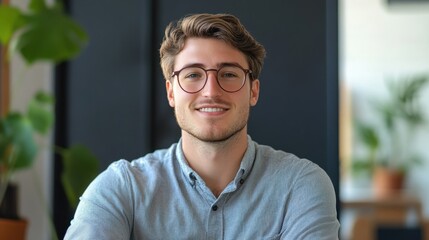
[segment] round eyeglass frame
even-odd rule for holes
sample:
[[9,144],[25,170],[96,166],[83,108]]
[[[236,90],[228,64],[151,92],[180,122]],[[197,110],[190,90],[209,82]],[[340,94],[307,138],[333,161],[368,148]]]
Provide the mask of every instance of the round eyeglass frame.
[[[244,68],[237,64],[230,64],[226,65],[222,65],[219,69],[204,69],[203,67],[199,66],[186,66],[179,70],[173,72],[171,76],[172,77],[177,76],[177,81],[181,89],[185,92],[190,94],[194,94],[199,92],[204,88],[207,83],[208,79],[208,71],[215,71],[216,73],[216,81],[221,89],[226,92],[230,93],[234,93],[240,91],[243,87],[244,86],[247,79],[248,74],[252,74],[252,70],[248,69],[244,69]],[[219,71],[220,70],[224,67],[232,67],[237,67],[242,70],[245,74],[244,80],[243,80],[242,84],[238,90],[230,91],[227,90],[222,87],[219,81],[218,75]],[[204,83],[200,89],[196,91],[188,91],[183,88],[181,84],[179,79],[179,75],[182,70],[186,69],[189,68],[198,68],[204,71],[206,75],[206,78]]]

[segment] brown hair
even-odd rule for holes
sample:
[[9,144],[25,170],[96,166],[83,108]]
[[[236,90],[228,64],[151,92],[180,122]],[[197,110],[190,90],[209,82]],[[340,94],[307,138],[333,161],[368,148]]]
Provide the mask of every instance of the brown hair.
[[183,49],[186,39],[193,37],[212,38],[222,40],[236,48],[246,56],[249,66],[252,71],[251,80],[257,79],[262,69],[265,53],[264,47],[256,41],[235,16],[227,14],[196,14],[187,16],[181,19],[175,24],[172,22],[167,26],[160,50],[160,54],[161,66],[165,79],[169,80],[173,71],[175,57]]

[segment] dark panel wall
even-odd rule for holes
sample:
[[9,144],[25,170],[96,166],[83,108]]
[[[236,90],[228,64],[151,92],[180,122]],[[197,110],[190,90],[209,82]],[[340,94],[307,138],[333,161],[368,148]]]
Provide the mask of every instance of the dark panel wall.
[[[173,0],[83,1],[85,0],[70,1],[70,9],[75,19],[85,27],[90,36],[90,43],[81,56],[68,65],[65,82],[67,111],[61,114],[66,116],[66,126],[57,134],[65,134],[67,144],[82,143],[90,147],[102,161],[103,170],[111,162],[120,158],[133,159],[157,148],[167,147],[180,138],[180,132],[165,96],[165,86],[159,65],[158,50],[165,26],[171,21],[190,13],[202,12],[231,13],[238,16],[252,34],[266,47],[267,56],[261,77],[261,92],[259,104],[253,108],[249,125],[249,133],[255,141],[281,149],[312,160],[326,170],[331,177],[338,193],[338,160],[337,113],[338,95],[337,86],[338,78],[337,39],[337,0],[301,1],[219,0],[215,1]],[[62,226],[57,226],[61,235],[69,220]],[[61,203],[56,202],[55,211],[61,211]]]
[[150,117],[151,94],[152,64],[156,63],[151,56],[152,52],[151,23],[151,14],[149,2],[133,0],[125,2],[117,1],[73,1],[71,8],[74,18],[84,26],[90,37],[90,43],[81,56],[69,65],[68,85],[69,137],[69,143],[82,143],[90,147],[103,161],[103,168],[107,167],[108,163],[121,158],[133,158],[149,151],[150,137],[147,133],[150,127]]

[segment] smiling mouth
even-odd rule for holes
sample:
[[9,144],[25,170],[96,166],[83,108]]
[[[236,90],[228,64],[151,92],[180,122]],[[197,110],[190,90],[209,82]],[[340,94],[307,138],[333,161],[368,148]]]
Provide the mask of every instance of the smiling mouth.
[[201,112],[222,112],[227,110],[223,108],[209,108],[205,107],[207,108],[203,108],[197,109]]

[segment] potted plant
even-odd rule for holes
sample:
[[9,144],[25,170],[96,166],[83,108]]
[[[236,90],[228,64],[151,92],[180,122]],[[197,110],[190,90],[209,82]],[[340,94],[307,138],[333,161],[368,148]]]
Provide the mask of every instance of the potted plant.
[[[80,52],[87,42],[87,36],[83,29],[65,13],[60,2],[56,1],[51,5],[46,4],[44,0],[30,0],[26,9],[22,10],[16,7],[5,4],[0,4],[0,42],[7,50],[8,55],[1,57],[8,60],[11,54],[19,54],[29,66],[40,61],[47,61],[55,64],[73,58]],[[0,119],[0,239],[12,239],[11,235],[6,235],[6,229],[12,229],[11,224],[15,223],[25,228],[25,220],[20,219],[16,212],[16,187],[10,183],[11,176],[17,171],[31,167],[39,149],[44,146],[38,146],[35,135],[45,135],[49,133],[54,123],[54,115],[53,111],[54,99],[52,95],[42,91],[38,91],[28,104],[27,112],[22,112],[6,109]],[[71,207],[77,207],[78,198],[98,172],[98,161],[88,149],[81,145],[77,145],[69,148],[56,147],[53,149],[62,156],[64,171],[62,175],[62,182]],[[13,221],[7,221],[7,226],[2,227],[5,221],[5,217]],[[13,230],[13,232],[24,235],[22,230]]]
[[402,189],[404,184],[404,180],[409,169],[413,166],[422,162],[413,151],[412,141],[416,132],[419,128],[424,126],[426,122],[423,109],[419,104],[419,95],[428,82],[429,77],[423,76],[415,76],[387,82],[388,96],[384,101],[378,101],[373,104],[378,122],[371,124],[358,119],[356,122],[356,131],[359,142],[366,150],[363,156],[356,157],[352,165],[354,172],[360,172],[365,171],[371,174],[373,178],[373,186],[376,194],[384,196],[392,194]]

